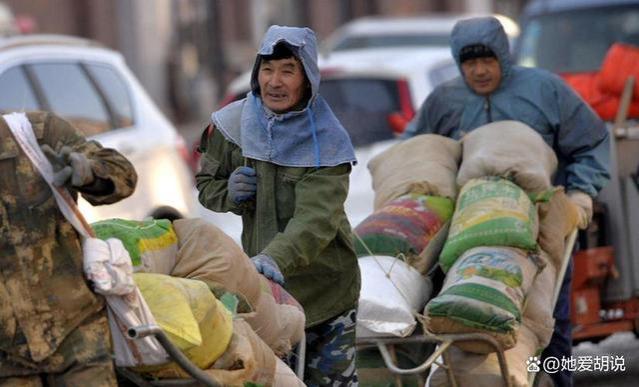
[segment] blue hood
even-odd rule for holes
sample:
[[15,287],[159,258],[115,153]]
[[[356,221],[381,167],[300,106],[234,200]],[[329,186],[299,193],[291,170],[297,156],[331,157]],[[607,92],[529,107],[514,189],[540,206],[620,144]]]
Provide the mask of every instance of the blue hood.
[[471,44],[483,44],[492,49],[500,62],[502,74],[500,85],[488,96],[479,95],[473,92],[461,76],[440,85],[428,96],[415,119],[407,127],[405,137],[426,133],[434,133],[460,139],[467,133],[490,122],[505,120],[521,121],[537,131],[554,150],[559,160],[559,165],[554,184],[566,186],[567,190],[580,190],[594,197],[610,178],[608,170],[609,163],[610,139],[606,126],[572,89],[556,75],[541,69],[523,67],[512,64],[506,34],[497,19],[490,16],[459,21],[451,33],[451,52],[460,67],[459,54],[462,48]]
[[[327,167],[356,162],[354,151],[349,135],[335,116],[327,103],[318,93],[320,81],[320,74],[317,62],[317,42],[314,32],[308,28],[277,26],[271,26],[266,33],[259,49],[253,69],[251,80],[252,91],[248,93],[246,98],[213,113],[212,118],[213,123],[227,139],[241,147],[243,156],[284,166],[297,167]],[[281,42],[286,43],[301,62],[307,78],[311,85],[312,95],[304,109],[277,114],[269,110],[262,102],[258,92],[259,86],[257,77],[262,55],[272,55],[275,46]]]
[[274,25],[269,28],[264,37],[256,57],[251,76],[251,88],[254,92],[259,89],[259,86],[257,78],[262,56],[267,56],[272,54],[275,46],[281,42],[286,43],[292,50],[294,54],[301,62],[312,89],[312,96],[315,97],[319,90],[320,78],[320,74],[317,62],[318,54],[316,36],[312,29],[306,28],[291,27]]
[[450,42],[452,55],[461,71],[461,64],[459,61],[460,52],[463,47],[474,44],[482,44],[490,48],[496,55],[501,67],[502,77],[502,82],[509,77],[513,65],[510,53],[508,38],[500,22],[495,17],[479,17],[461,20],[456,23],[451,34]]

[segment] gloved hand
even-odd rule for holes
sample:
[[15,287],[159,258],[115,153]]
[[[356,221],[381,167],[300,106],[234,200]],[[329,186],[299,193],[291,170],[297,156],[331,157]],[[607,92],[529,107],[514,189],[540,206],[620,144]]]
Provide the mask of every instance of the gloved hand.
[[59,152],[55,152],[49,145],[45,144],[41,148],[45,154],[51,161],[54,170],[53,183],[57,186],[62,186],[66,184],[69,179],[71,179],[71,185],[77,187],[81,187],[92,183],[95,179],[91,166],[90,160],[82,153],[75,152],[68,146],[63,146]]
[[236,204],[249,200],[255,197],[257,186],[257,179],[255,170],[252,168],[244,166],[237,168],[230,176],[228,182],[228,193],[231,201]]
[[256,268],[258,272],[265,276],[267,278],[281,285],[285,284],[284,283],[284,278],[276,262],[270,256],[263,254],[259,254],[251,258],[251,259]]
[[592,198],[587,194],[581,191],[569,191],[567,195],[572,204],[574,204],[577,209],[579,214],[577,228],[584,230],[588,227],[593,215],[593,205]]

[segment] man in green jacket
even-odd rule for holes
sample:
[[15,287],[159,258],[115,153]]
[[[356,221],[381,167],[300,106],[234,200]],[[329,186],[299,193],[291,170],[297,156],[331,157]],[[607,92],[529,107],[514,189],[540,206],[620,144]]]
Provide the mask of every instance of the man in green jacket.
[[[103,297],[93,293],[83,276],[83,256],[79,236],[60,211],[50,188],[14,138],[4,119],[0,118],[0,232],[0,386],[117,386],[111,357],[110,338]],[[52,159],[55,184],[67,186],[74,195],[80,194],[92,204],[110,204],[128,196],[133,192],[138,177],[131,164],[115,150],[104,148],[94,141],[87,141],[69,123],[50,113],[38,112],[26,114],[39,144]]]
[[244,99],[231,104],[212,115],[212,124],[204,134],[201,142],[202,170],[196,177],[200,203],[213,211],[234,213],[242,216],[243,224],[242,242],[244,250],[252,259],[259,272],[284,286],[304,306],[307,319],[307,346],[305,380],[308,386],[331,385],[348,386],[357,384],[355,365],[355,319],[360,287],[359,269],[351,240],[351,229],[344,211],[344,202],[347,195],[351,166],[355,161],[354,152],[348,135],[318,92],[320,78],[317,63],[317,45],[314,32],[307,28],[272,26],[266,33],[254,65],[251,82],[252,90]]

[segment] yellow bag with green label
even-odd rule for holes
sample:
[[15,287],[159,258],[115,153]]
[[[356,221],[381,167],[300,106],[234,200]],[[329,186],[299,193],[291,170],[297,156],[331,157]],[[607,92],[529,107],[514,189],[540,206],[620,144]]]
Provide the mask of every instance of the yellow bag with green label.
[[447,239],[440,255],[439,262],[442,268],[446,272],[451,268],[459,256],[472,248],[482,246],[495,246],[514,247],[530,251],[537,250],[538,222],[536,205],[532,202],[524,190],[508,180],[496,177],[486,177],[471,180],[463,186],[457,200]]
[[130,255],[135,272],[170,274],[176,263],[176,257],[178,249],[177,242],[177,236],[169,219],[148,219],[141,221],[114,218],[95,222],[92,226],[98,238],[105,240],[111,238],[119,238]]
[[[207,369],[223,354],[230,342],[233,331],[232,317],[230,312],[215,297],[203,281],[172,277],[166,275],[146,273],[135,273],[134,279],[156,320],[171,341],[175,345],[197,366],[202,369]],[[176,363],[170,362],[162,365],[138,367],[136,371],[160,378],[190,377]]]

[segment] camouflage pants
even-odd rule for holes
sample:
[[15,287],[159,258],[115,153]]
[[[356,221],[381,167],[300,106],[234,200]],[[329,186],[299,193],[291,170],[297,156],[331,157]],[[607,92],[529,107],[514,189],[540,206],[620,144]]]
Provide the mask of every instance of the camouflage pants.
[[106,314],[104,310],[90,317],[66,337],[56,351],[44,361],[38,363],[0,351],[0,387],[26,386],[31,387],[52,386],[87,387],[85,386],[108,387],[117,386],[111,355],[110,336]]
[[356,309],[351,309],[338,316],[319,325],[306,330],[306,344],[307,342],[305,373],[304,381],[308,387],[321,386],[358,386],[358,379],[355,364],[355,357],[356,353],[355,344]]

